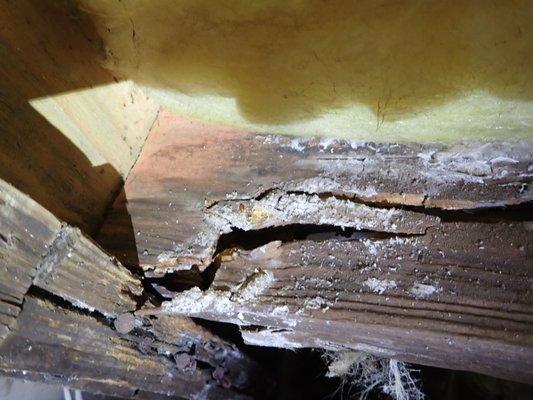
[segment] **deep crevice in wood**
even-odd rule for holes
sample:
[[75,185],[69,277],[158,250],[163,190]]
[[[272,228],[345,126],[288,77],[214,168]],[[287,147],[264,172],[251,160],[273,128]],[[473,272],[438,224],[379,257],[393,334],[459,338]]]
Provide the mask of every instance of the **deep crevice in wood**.
[[[254,196],[238,198],[211,200],[204,208],[206,211],[211,209],[223,202],[234,202],[255,200],[259,201],[265,198],[270,194],[277,191],[283,191],[285,195],[296,195],[317,196],[323,200],[330,198],[349,201],[355,203],[377,208],[394,208],[407,210],[417,212],[428,215],[435,215],[446,219],[450,221],[459,221],[464,220],[463,217],[469,215],[486,216],[492,219],[499,217],[502,220],[521,220],[519,215],[515,212],[524,211],[528,211],[530,218],[533,216],[532,206],[533,200],[526,198],[521,201],[517,204],[503,204],[486,203],[478,202],[473,208],[453,209],[448,209],[441,206],[431,205],[427,205],[428,195],[423,195],[419,205],[410,205],[394,200],[397,195],[402,195],[402,193],[391,193],[391,199],[372,200],[355,194],[339,193],[324,191],[284,190],[280,187],[271,187]],[[529,183],[529,178],[525,177],[521,187],[521,192],[527,190]],[[494,212],[498,215],[493,216]]]
[[[233,227],[231,232],[220,235],[212,261],[202,272],[197,266],[193,266],[190,270],[169,272],[162,277],[141,277],[146,292],[159,301],[172,298],[172,294],[198,287],[205,291],[209,288],[214,279],[222,258],[226,253],[229,257],[234,250],[252,250],[274,241],[285,243],[304,240],[311,241],[337,240],[341,241],[352,240],[381,240],[396,237],[407,237],[420,236],[424,234],[401,234],[358,229],[332,225],[306,224],[289,224],[247,231]],[[442,221],[451,222],[473,222],[496,223],[504,221],[528,221],[533,220],[533,201],[520,204],[501,207],[492,207],[463,210],[448,210],[418,206],[402,206],[398,208],[439,217]],[[339,196],[332,193],[320,193],[319,197],[332,197],[353,201],[355,199],[348,196]],[[394,208],[394,204],[363,202],[363,204],[377,207]],[[276,189],[269,189],[254,198],[259,200]],[[302,192],[289,192],[296,194],[313,194]],[[214,202],[206,208],[211,208],[219,202]]]
[[298,224],[285,225],[247,231],[234,227],[232,231],[221,235],[218,240],[215,253],[211,263],[202,271],[196,266],[188,270],[183,270],[166,273],[163,277],[146,277],[142,279],[146,293],[157,293],[158,300],[169,299],[173,294],[185,291],[197,286],[205,291],[209,288],[214,279],[222,258],[236,250],[253,250],[274,241],[279,241],[286,243],[297,241],[321,241],[335,239],[342,241],[349,240],[381,240],[396,237],[406,237],[419,236],[419,234],[397,234],[350,228],[332,225]]
[[[423,199],[420,205],[408,205],[392,200],[371,200],[355,195],[350,195],[345,193],[302,191],[293,191],[295,190],[284,191],[280,188],[274,187],[265,190],[253,197],[242,198],[213,200],[203,209],[207,211],[211,209],[223,202],[238,202],[254,200],[258,201],[263,199],[270,194],[277,191],[283,191],[286,196],[295,195],[317,196],[323,200],[331,198],[353,202],[375,208],[388,209],[392,208],[411,211],[427,215],[438,216],[444,221],[450,222],[457,221],[488,222],[515,221],[533,220],[533,200],[529,199],[525,199],[517,204],[505,204],[497,205],[490,203],[486,204],[478,203],[475,208],[449,209],[431,205],[426,205],[427,195],[423,196]],[[523,183],[522,188],[527,190],[528,184]]]
[[65,299],[57,295],[39,287],[32,285],[26,294],[36,298],[47,301],[60,308],[82,315],[91,317],[105,326],[112,327],[112,319],[106,316],[97,310],[95,309],[89,309],[85,307],[80,307]]

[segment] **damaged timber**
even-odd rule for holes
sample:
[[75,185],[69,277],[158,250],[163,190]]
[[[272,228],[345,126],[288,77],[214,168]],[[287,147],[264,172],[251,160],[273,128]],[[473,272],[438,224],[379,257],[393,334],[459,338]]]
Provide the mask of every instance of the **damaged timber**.
[[456,144],[374,143],[315,138],[290,138],[256,134],[190,121],[161,112],[138,160],[98,235],[99,242],[126,265],[138,268],[165,301],[159,308],[147,307],[135,312],[139,317],[151,315],[183,315],[239,324],[244,340],[250,344],[288,348],[352,349],[415,363],[473,371],[526,382],[533,380],[533,323],[531,287],[532,193],[530,185],[533,175],[531,143],[526,141]]
[[257,365],[233,345],[207,331],[186,317],[166,317],[150,318],[136,317],[132,314],[142,305],[147,308],[151,304],[144,291],[141,278],[131,272],[78,230],[63,224],[38,204],[5,182],[0,181],[0,372],[5,375],[60,384],[89,391],[123,398],[152,399],[173,396],[180,398],[239,399],[254,398],[255,379],[267,379]]

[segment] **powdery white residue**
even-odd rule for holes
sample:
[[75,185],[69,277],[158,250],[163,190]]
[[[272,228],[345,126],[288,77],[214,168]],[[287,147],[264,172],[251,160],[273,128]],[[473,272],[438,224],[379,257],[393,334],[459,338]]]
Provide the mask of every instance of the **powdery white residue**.
[[357,149],[366,147],[367,144],[368,143],[363,140],[351,140],[350,139],[349,144],[352,150],[356,150]]
[[300,141],[300,139],[292,139],[290,142],[290,143],[289,147],[294,150],[299,152],[305,149],[305,147]]
[[263,143],[266,144],[278,144],[281,142],[282,138],[280,135],[257,135],[256,138],[256,140],[263,140]]
[[421,283],[415,282],[413,286],[410,291],[411,294],[418,298],[423,298],[428,297],[432,295],[441,291],[441,289],[432,285],[423,284]]
[[289,313],[289,309],[287,305],[283,305],[285,306],[278,306],[273,309],[272,314],[275,315],[285,315]]
[[409,243],[415,244],[418,242],[417,239],[407,238],[398,237],[394,237],[387,240],[386,243],[394,245],[403,245]]
[[[491,143],[461,143],[451,148],[434,153],[431,158],[431,162],[427,164],[430,167],[428,171],[423,171],[422,175],[438,182],[463,181],[480,184],[484,184],[484,177],[491,176],[493,172],[490,166],[499,165],[509,165],[531,160],[531,148],[525,141],[507,142],[498,142]],[[422,159],[427,158],[420,155]]]
[[[451,163],[448,167],[450,170],[468,175],[475,177],[477,176],[481,177],[483,176],[487,176],[491,174],[491,170],[490,166],[487,162],[483,161],[475,161],[467,160],[462,162],[455,162]],[[480,179],[476,181],[482,182]]]
[[519,161],[509,157],[499,156],[490,160],[490,163],[493,164],[514,164],[519,163]]
[[328,149],[331,146],[336,143],[337,143],[337,140],[335,138],[325,137],[320,139],[319,146],[324,150]]
[[305,347],[299,341],[292,341],[290,337],[294,334],[290,331],[276,331],[272,329],[264,329],[259,331],[253,331],[245,330],[241,331],[242,338],[246,344],[257,346],[262,346],[280,348],[293,349]]
[[201,291],[199,287],[194,287],[175,296],[171,301],[163,302],[161,308],[164,313],[172,314],[189,315],[199,314],[207,311],[208,312],[227,315],[235,313],[235,308],[229,297],[229,292],[215,290]]
[[176,262],[177,258],[177,257],[176,253],[169,251],[164,251],[157,256],[157,261],[162,264],[172,264]]
[[378,251],[377,247],[379,244],[378,245],[376,241],[366,239],[361,242],[365,245],[365,246],[370,254],[373,255],[377,255]]
[[274,279],[272,274],[268,272],[258,269],[238,287],[236,294],[238,299],[241,301],[247,301],[251,300],[264,291],[270,286]]
[[[255,229],[282,224],[297,223],[302,223],[343,226],[358,229],[384,230],[392,232],[403,232],[407,228],[402,225],[407,225],[409,230],[418,233],[424,233],[424,226],[419,226],[418,219],[409,211],[391,209],[381,209],[334,197],[321,198],[317,195],[297,194],[287,194],[277,189],[260,200],[250,201],[249,210],[261,210],[261,214],[257,212],[247,213],[235,210],[235,204],[228,203],[220,204],[210,210],[213,214],[231,219],[233,226],[245,230]],[[426,224],[437,218],[425,216],[423,220]],[[401,224],[400,229],[397,224]]]
[[430,149],[426,152],[421,152],[416,155],[426,163],[430,162],[430,161],[435,153],[437,151]]
[[387,290],[389,289],[396,288],[397,286],[396,282],[393,280],[380,280],[376,278],[368,278],[362,285],[366,286],[375,293],[382,294]]
[[206,291],[202,291],[197,287],[192,288],[176,295],[171,301],[163,302],[161,308],[163,313],[168,314],[191,315],[196,315],[204,313],[212,313],[222,315],[231,316],[236,313],[235,302],[249,301],[268,288],[273,280],[272,274],[257,269],[246,281],[241,284],[233,294],[231,291],[210,289]]
[[[290,182],[286,189],[296,191],[304,191],[310,193],[318,193],[329,192],[342,189],[342,185],[334,179],[327,177],[314,177],[295,182]],[[298,166],[298,162],[296,165]]]
[[315,297],[310,299],[306,299],[303,304],[306,309],[316,310],[320,309],[324,307],[329,307],[333,305],[334,304],[330,301],[321,297],[317,296]]

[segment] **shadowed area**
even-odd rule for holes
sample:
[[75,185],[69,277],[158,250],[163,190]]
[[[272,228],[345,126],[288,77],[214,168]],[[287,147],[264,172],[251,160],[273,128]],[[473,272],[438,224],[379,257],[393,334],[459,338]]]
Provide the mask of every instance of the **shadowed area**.
[[[82,8],[91,12],[108,49],[108,66],[116,72],[145,85],[173,90],[190,95],[214,95],[235,99],[238,110],[246,120],[260,124],[281,124],[317,117],[329,111],[356,105],[363,107],[372,114],[372,125],[377,132],[383,123],[416,116],[468,94],[485,93],[491,97],[493,112],[514,112],[533,96],[533,42],[532,37],[533,3],[529,1],[424,1],[416,0],[386,1],[366,0],[236,1],[182,0],[177,2],[165,0],[131,2],[127,4],[96,0],[81,0]],[[500,101],[517,100],[521,105],[503,107]],[[502,128],[511,128],[508,123],[502,120]],[[363,118],[357,113],[353,118]]]
[[14,185],[66,222],[77,226],[92,234],[96,232],[105,210],[123,185],[123,179],[139,153],[158,106],[150,103],[145,96],[129,82],[121,82],[101,65],[105,57],[101,40],[95,31],[92,21],[78,9],[74,0],[46,2],[35,0],[22,0],[14,2],[1,0],[0,12],[0,178]]

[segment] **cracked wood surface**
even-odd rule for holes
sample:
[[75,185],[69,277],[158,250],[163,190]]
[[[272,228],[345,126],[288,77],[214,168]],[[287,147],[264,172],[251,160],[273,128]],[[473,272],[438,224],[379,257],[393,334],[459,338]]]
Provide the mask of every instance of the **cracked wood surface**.
[[[99,233],[99,242],[127,264],[142,266],[146,276],[166,278],[178,270],[214,272],[214,281],[205,292],[196,287],[177,294],[159,310],[140,310],[137,315],[168,313],[193,316],[242,325],[244,338],[251,343],[279,347],[353,348],[417,363],[475,371],[526,382],[532,379],[531,253],[530,183],[533,174],[531,142],[464,143],[450,148],[442,144],[384,143],[354,142],[321,138],[295,139],[269,135],[261,135],[189,121],[161,112],[142,153]],[[312,226],[305,238],[285,238],[247,252],[220,247],[225,235],[238,233],[244,241],[259,233],[272,238],[272,228],[290,228],[296,226]],[[349,232],[335,236],[320,229],[332,226]],[[514,217],[511,209],[499,214],[494,207],[516,207]],[[165,288],[161,293],[171,297],[172,289]]]
[[28,197],[19,192],[9,185],[0,180],[0,342],[8,333],[10,327],[18,315],[22,306],[24,296],[31,285],[42,256],[52,243],[61,227],[60,222],[51,214]]
[[[135,297],[142,293],[142,285],[126,268],[105,253],[94,243],[77,229],[64,225],[50,213],[27,196],[19,192],[7,183],[0,181],[0,238],[0,286],[2,313],[7,304],[9,313],[14,307],[20,308],[25,294],[32,284],[64,299],[81,308],[96,310],[108,316],[114,316],[127,311],[134,311],[136,307]],[[16,317],[16,310],[10,313],[11,319],[1,325],[8,327]]]
[[[214,383],[206,384],[206,381],[212,381],[210,368],[198,368],[193,371],[185,372],[178,370],[171,354],[159,353],[158,346],[165,345],[156,339],[144,344],[133,335],[124,336],[111,329],[109,325],[90,316],[56,306],[48,301],[27,295],[24,307],[16,323],[12,333],[1,345],[0,358],[0,372],[28,379],[41,380],[63,384],[67,381],[69,387],[125,398],[167,398],[172,395],[176,398],[190,398],[195,395],[204,395],[210,399],[247,399],[247,396],[236,394],[233,390],[225,389]],[[211,344],[217,349],[226,349],[221,343],[215,341]],[[193,335],[188,340],[200,343]],[[177,319],[174,323],[173,328],[180,327]],[[179,334],[173,339],[177,342],[180,338]],[[143,352],[139,351],[139,346],[143,346]],[[227,352],[236,351],[229,348]]]
[[[257,365],[235,347],[212,334],[185,317],[135,318],[132,313],[144,294],[141,281],[78,230],[65,225],[27,196],[0,180],[0,328],[0,373],[34,380],[51,381],[90,391],[128,398],[162,398],[170,395],[178,397],[204,396],[215,399],[244,399],[249,397],[238,392],[254,393],[254,379],[267,379]],[[118,330],[119,316],[130,316],[131,326]]]
[[109,317],[115,317],[119,314],[136,310],[136,299],[142,295],[142,286],[138,278],[136,278],[125,268],[112,257],[103,252],[98,246],[85,236],[78,229],[65,226],[60,232],[39,265],[37,273],[34,279],[34,285],[58,296],[81,308],[96,310]]
[[[169,270],[188,269],[193,265],[203,268],[211,262],[219,237],[237,227],[245,230],[297,221],[302,224],[330,223],[342,215],[329,204],[339,201],[346,209],[340,221],[345,225],[354,227],[355,221],[371,221],[375,226],[360,225],[360,229],[373,229],[389,232],[413,232],[413,219],[410,211],[399,209],[391,211],[391,207],[409,206],[422,209],[471,210],[504,205],[522,204],[532,200],[533,196],[528,184],[533,174],[531,166],[533,145],[529,142],[463,144],[450,148],[436,144],[386,144],[314,138],[291,138],[269,135],[262,135],[186,120],[161,111],[141,155],[129,176],[122,194],[117,198],[98,236],[98,242],[128,265],[140,265],[151,274],[160,276]],[[287,207],[278,210],[279,203],[265,210],[263,206],[273,195]],[[437,218],[419,214],[420,227],[433,225]],[[395,213],[398,222],[385,225],[387,213]],[[296,199],[306,206],[295,213],[291,206]]]
[[243,338],[250,344],[288,348],[317,347],[334,349],[351,348],[406,361],[448,368],[474,371],[530,383],[533,378],[533,299],[530,288],[533,270],[530,245],[533,237],[531,222],[476,223],[472,222],[444,222],[437,228],[429,228],[427,235],[404,237],[314,241],[306,240],[287,243],[273,242],[250,251],[236,250],[230,255],[226,254],[208,291],[202,292],[195,288],[175,295],[173,300],[162,304],[162,313],[181,314],[237,324],[244,328]]

